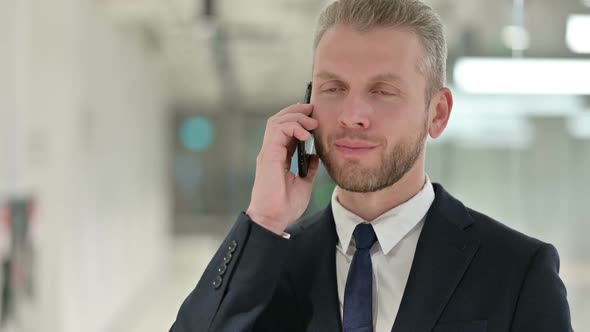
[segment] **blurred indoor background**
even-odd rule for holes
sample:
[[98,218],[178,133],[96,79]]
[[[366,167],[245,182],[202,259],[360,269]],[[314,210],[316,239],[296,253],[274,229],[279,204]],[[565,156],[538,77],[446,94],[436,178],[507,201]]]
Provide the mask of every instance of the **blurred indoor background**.
[[[288,105],[301,101],[311,68],[313,32],[316,18],[328,0],[0,0],[0,332],[138,332],[167,331],[182,301],[195,285],[207,262],[240,211],[247,208],[255,170],[255,159],[262,141],[266,118]],[[590,331],[590,226],[587,209],[590,202],[590,0],[428,0],[446,24],[449,47],[449,84],[455,93],[456,106],[448,128],[441,139],[430,142],[427,173],[469,205],[521,231],[554,244],[561,254],[561,275],[567,287],[575,330]],[[322,208],[328,201],[334,185],[325,171],[320,171],[307,214]]]

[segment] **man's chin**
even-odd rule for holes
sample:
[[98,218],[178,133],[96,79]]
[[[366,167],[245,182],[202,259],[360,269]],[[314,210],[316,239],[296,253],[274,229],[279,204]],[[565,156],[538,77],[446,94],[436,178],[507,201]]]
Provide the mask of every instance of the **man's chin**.
[[374,178],[375,170],[369,168],[349,166],[345,168],[340,168],[334,172],[329,172],[334,182],[342,189],[352,192],[371,192],[379,190],[379,189],[375,187],[375,181],[370,181]]
[[382,161],[378,160],[373,160],[373,158],[343,157],[337,156],[339,157],[332,158],[332,164],[333,164],[340,169],[346,170],[357,169],[364,172],[369,171],[376,169],[380,166]]
[[360,181],[357,179],[353,181],[335,181],[338,187],[344,190],[349,192],[360,193],[367,193],[379,191],[384,188],[379,187],[371,186],[371,184],[367,182]]

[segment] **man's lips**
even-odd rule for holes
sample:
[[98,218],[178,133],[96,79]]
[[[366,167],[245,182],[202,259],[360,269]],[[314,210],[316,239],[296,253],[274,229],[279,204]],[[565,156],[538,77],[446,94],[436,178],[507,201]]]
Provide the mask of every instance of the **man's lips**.
[[342,139],[334,142],[334,144],[338,147],[340,147],[352,149],[370,149],[375,147],[378,145],[367,142],[355,140],[350,140]]
[[334,142],[334,144],[336,150],[345,155],[349,155],[358,156],[366,154],[372,150],[377,147],[377,145],[370,143],[362,141],[346,140],[338,140]]

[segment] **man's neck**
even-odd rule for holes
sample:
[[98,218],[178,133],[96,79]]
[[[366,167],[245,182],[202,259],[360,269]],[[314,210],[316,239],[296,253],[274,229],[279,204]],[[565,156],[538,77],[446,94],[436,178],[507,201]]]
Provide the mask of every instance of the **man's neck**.
[[416,167],[410,171],[399,181],[391,186],[376,192],[366,193],[358,193],[347,191],[337,186],[337,198],[339,203],[345,208],[363,219],[367,221],[371,221],[388,211],[408,201],[422,189],[426,181],[426,176],[423,167]]

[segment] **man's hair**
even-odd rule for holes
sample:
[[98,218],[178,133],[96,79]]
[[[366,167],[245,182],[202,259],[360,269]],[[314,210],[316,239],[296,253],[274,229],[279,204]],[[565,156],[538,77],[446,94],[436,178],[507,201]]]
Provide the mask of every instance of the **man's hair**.
[[418,71],[423,74],[427,81],[426,97],[428,101],[437,91],[445,86],[446,74],[447,46],[441,21],[437,14],[427,5],[418,0],[338,0],[331,4],[322,11],[319,17],[314,42],[314,50],[316,49],[325,32],[335,25],[350,25],[361,31],[368,31],[375,28],[388,27],[406,28],[415,33],[419,38],[423,47],[425,55],[418,64]]

